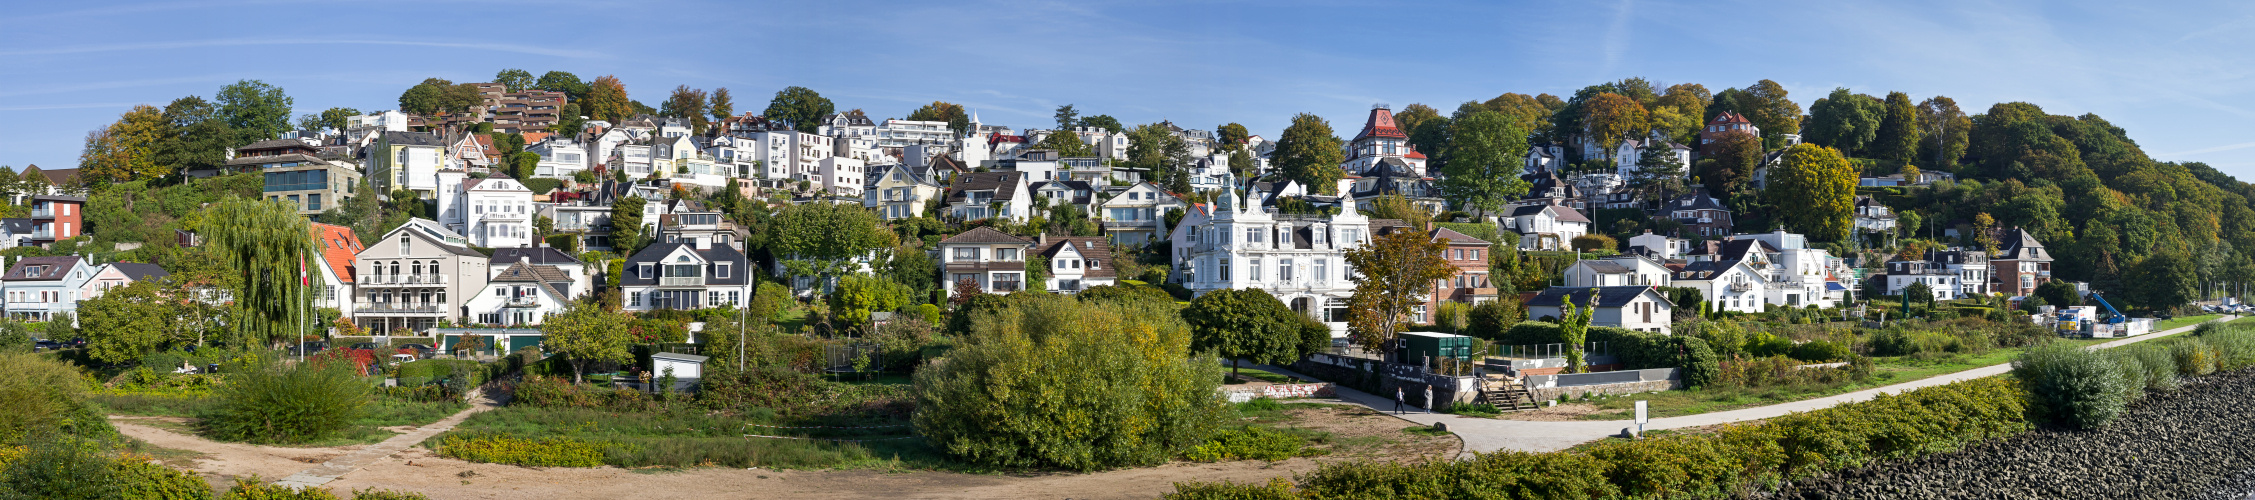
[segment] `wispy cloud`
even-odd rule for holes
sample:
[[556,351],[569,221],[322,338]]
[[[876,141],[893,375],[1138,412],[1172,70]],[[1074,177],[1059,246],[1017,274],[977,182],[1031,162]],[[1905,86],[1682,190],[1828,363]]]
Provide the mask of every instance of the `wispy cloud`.
[[363,45],[456,48],[582,59],[608,58],[607,54],[595,51],[564,49],[532,45],[472,42],[443,42],[365,39],[343,39],[290,38],[286,39],[225,39],[168,41],[135,43],[85,45],[24,50],[0,51],[0,57],[13,56],[73,55],[99,53],[277,45]]
[[1602,74],[1610,75],[1615,71],[1624,55],[1628,52],[1632,30],[1631,22],[1634,9],[1633,0],[1621,0],[1615,8],[1605,32],[1602,50],[1603,63]]

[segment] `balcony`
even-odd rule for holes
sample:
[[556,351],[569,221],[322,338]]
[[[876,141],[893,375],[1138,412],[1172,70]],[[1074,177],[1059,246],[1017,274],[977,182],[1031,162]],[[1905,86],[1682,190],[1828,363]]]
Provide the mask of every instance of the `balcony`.
[[509,307],[535,307],[541,305],[537,296],[513,296],[506,300],[505,305]]
[[32,232],[30,238],[36,240],[51,240],[55,239],[52,229],[39,229]]
[[682,286],[704,286],[704,279],[702,276],[691,276],[687,277],[661,277],[659,286],[669,287]]
[[363,285],[443,285],[447,283],[449,276],[441,274],[362,274],[356,280],[356,284]]
[[1753,284],[1749,282],[1735,282],[1728,285],[1728,290],[1735,292],[1745,292],[1753,289]]
[[445,314],[446,306],[442,304],[430,303],[390,302],[355,302],[354,307],[355,314]]
[[997,281],[992,284],[993,290],[998,293],[1006,293],[1018,291],[1022,289],[1021,282],[1015,281]]
[[521,212],[492,211],[494,212],[487,212],[477,215],[487,220],[513,220],[517,221],[526,220],[528,214]]
[[55,215],[51,207],[43,207],[41,208],[37,208],[31,211],[31,218],[53,218]]

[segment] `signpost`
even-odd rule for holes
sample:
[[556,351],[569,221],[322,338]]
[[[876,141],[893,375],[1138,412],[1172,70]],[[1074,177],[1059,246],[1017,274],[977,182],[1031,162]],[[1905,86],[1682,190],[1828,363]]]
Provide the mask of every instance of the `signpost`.
[[1635,421],[1638,426],[1637,434],[1640,438],[1644,432],[1644,426],[1649,422],[1648,411],[1648,405],[1646,400],[1639,400],[1635,402]]

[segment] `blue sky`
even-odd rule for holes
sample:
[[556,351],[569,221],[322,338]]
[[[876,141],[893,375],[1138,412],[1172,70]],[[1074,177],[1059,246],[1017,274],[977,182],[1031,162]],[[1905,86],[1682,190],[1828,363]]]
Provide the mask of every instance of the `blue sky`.
[[285,88],[301,114],[340,105],[365,110],[395,109],[399,92],[427,77],[486,82],[501,68],[618,76],[636,100],[655,105],[676,85],[732,89],[739,110],[758,110],[782,86],[810,86],[845,108],[896,118],[933,99],[965,104],[991,124],[1039,128],[1060,103],[1134,124],[1168,120],[1200,129],[1237,121],[1272,139],[1295,112],[1316,112],[1350,136],[1373,103],[1426,103],[1445,110],[1506,92],[1568,94],[1581,86],[1638,75],[1662,83],[1700,83],[1715,91],[1776,79],[1803,105],[1833,89],[1951,96],[1973,113],[1999,101],[2029,101],[2055,114],[2095,113],[2127,129],[2148,153],[2161,160],[2204,161],[2245,180],[2255,178],[2255,2],[1884,1],[1880,2],[1597,1],[1544,3],[1240,2],[873,2],[859,1],[741,2],[395,1],[380,2],[43,2],[12,5],[0,20],[0,165],[73,167],[85,132],[106,125],[131,106],[211,93],[237,79],[257,79]]

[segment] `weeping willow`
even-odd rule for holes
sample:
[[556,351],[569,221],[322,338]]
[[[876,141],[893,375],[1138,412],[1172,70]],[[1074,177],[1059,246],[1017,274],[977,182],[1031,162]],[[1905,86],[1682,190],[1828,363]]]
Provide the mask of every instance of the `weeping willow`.
[[294,340],[307,331],[311,313],[311,290],[306,281],[316,271],[312,266],[317,246],[306,219],[296,214],[296,208],[286,202],[246,199],[228,199],[211,207],[201,228],[207,242],[242,278],[235,293],[236,333],[244,343]]

